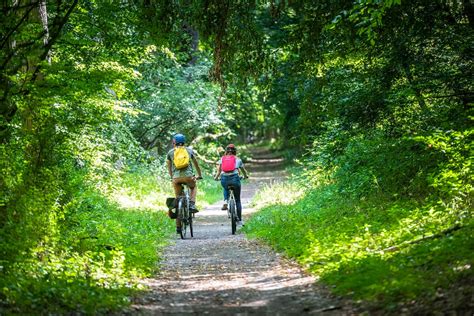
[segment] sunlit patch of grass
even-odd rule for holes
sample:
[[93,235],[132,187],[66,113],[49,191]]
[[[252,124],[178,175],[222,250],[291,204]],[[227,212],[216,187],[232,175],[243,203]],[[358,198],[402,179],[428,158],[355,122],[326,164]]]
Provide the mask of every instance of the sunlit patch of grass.
[[253,201],[254,206],[258,208],[262,208],[269,205],[289,205],[294,203],[304,196],[306,190],[304,188],[288,182],[284,182],[277,185],[267,185],[260,189],[256,194]]
[[473,278],[474,274],[471,266],[474,261],[474,256],[471,250],[474,246],[473,239],[469,237],[473,232],[473,226],[467,226],[464,231],[458,231],[444,238],[429,240],[423,243],[415,244],[394,253],[380,253],[368,254],[364,257],[343,262],[333,271],[321,273],[323,280],[334,285],[336,293],[343,294],[351,294],[357,298],[395,302],[422,297],[426,299],[434,299],[436,291],[447,287],[452,283],[465,279]]
[[222,187],[221,186],[220,181],[216,181],[209,177],[204,177],[204,179],[198,181],[198,188],[197,203],[198,207],[204,208],[205,206],[213,204],[218,201],[223,199]]
[[115,186],[110,195],[113,200],[123,207],[128,208],[138,208],[160,210],[166,210],[166,198],[174,195],[170,181],[164,179],[157,176],[150,172],[142,172],[130,173],[123,175],[117,186]]
[[[111,194],[111,198],[121,206],[125,208],[148,209],[166,211],[166,199],[169,197],[174,197],[174,193],[171,182],[167,179],[156,176],[150,173],[133,173],[124,175],[121,183],[112,190]],[[197,182],[198,191],[197,200],[197,204],[199,208],[203,208],[208,205],[216,202],[222,199],[222,189],[219,181],[215,181],[209,177],[205,177],[204,179]]]

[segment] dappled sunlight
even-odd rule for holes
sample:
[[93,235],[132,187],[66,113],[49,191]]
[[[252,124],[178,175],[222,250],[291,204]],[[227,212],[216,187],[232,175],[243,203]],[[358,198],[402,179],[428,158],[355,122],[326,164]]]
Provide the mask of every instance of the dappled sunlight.
[[[144,284],[151,289],[150,296],[160,295],[161,299],[145,306],[146,310],[165,310],[169,308],[168,298],[181,297],[188,297],[188,303],[178,303],[182,312],[189,312],[201,306],[211,308],[210,304],[216,304],[215,308],[220,308],[220,312],[231,313],[232,308],[249,308],[253,310],[268,311],[271,307],[288,301],[287,309],[295,308],[291,301],[295,301],[295,297],[306,298],[305,307],[309,304],[316,306],[321,305],[325,306],[329,305],[324,299],[314,300],[313,288],[315,280],[312,276],[302,276],[300,269],[285,267],[276,262],[274,264],[265,268],[258,264],[246,271],[238,272],[227,272],[224,266],[221,273],[205,273],[199,274],[199,267],[194,267],[190,272],[177,270],[168,274],[166,278],[148,279]],[[171,303],[175,311],[177,307],[176,303]],[[173,280],[173,273],[177,277]],[[311,303],[309,299],[312,296]]]
[[145,284],[151,287],[167,286],[167,291],[179,293],[186,292],[224,290],[231,291],[237,290],[241,292],[254,290],[262,292],[297,287],[302,287],[302,290],[311,285],[315,282],[314,277],[307,276],[302,278],[299,270],[291,270],[281,271],[281,267],[277,265],[273,268],[251,272],[227,273],[224,268],[223,272],[218,274],[188,274],[182,275],[180,271],[176,271],[177,281],[170,280],[152,279],[146,281]]
[[258,192],[256,197],[257,201],[258,209],[266,205],[273,205],[277,204],[284,205],[289,205],[294,203],[304,196],[305,192],[303,188],[296,185],[290,185],[286,183],[277,183],[270,185],[266,186]]
[[115,192],[111,195],[111,199],[119,204],[120,207],[125,208],[131,208],[138,209],[136,208],[151,209],[162,209],[166,207],[164,202],[166,198],[163,194],[161,196],[151,193],[140,198],[130,195],[127,190],[120,190]]

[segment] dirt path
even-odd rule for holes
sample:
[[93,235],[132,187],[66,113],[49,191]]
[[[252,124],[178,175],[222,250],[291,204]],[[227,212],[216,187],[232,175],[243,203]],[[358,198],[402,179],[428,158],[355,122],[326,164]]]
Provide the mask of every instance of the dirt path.
[[[196,215],[194,239],[181,240],[176,237],[176,241],[166,249],[160,274],[143,282],[152,289],[144,296],[136,300],[127,314],[166,315],[293,315],[299,314],[336,315],[347,314],[341,306],[341,302],[329,297],[324,290],[315,285],[315,279],[302,271],[298,266],[257,241],[247,239],[239,230],[236,235],[231,235],[230,222],[218,203],[209,207]],[[243,187],[242,196],[244,220],[254,211],[249,204],[257,189],[263,185],[282,178],[285,174],[280,159],[262,156],[247,166],[251,171],[252,180]]]

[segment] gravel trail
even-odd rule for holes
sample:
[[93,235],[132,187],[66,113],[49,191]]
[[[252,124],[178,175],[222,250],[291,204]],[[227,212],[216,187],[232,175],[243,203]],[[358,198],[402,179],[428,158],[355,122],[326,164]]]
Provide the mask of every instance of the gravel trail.
[[[316,280],[305,272],[296,264],[259,242],[247,239],[245,235],[238,230],[235,236],[231,234],[230,221],[225,212],[220,210],[221,202],[208,207],[197,214],[194,223],[194,238],[182,240],[176,236],[175,242],[168,246],[165,252],[160,273],[153,277],[142,282],[151,289],[148,293],[136,299],[126,314],[151,315],[333,315],[343,315],[352,314],[342,302],[329,295],[322,287],[315,284]],[[282,160],[261,152],[247,166],[251,174],[251,181],[244,183],[242,192],[243,214],[244,219],[249,217],[254,210],[250,206],[251,198],[261,186],[283,178],[284,174]]]

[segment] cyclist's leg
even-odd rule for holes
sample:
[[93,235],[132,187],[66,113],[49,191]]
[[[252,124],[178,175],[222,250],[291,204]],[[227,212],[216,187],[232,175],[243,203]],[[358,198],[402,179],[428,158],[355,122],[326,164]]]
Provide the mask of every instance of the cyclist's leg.
[[190,191],[190,208],[193,212],[197,212],[197,210],[195,206],[197,191],[197,186],[196,181],[194,177],[180,177],[182,178],[177,178],[177,182],[185,184],[189,187]]
[[[179,197],[182,193],[183,188],[180,181],[181,178],[173,178],[172,183],[173,183],[173,187],[175,194],[176,202],[177,204],[178,200]],[[181,223],[179,218],[176,219],[176,225],[178,234],[181,229]]]
[[223,193],[225,202],[226,201],[228,201],[229,197],[229,191],[227,187],[228,187],[229,183],[228,178],[230,177],[226,176],[221,176],[221,184],[223,188]]
[[224,203],[221,209],[222,210],[227,210],[228,208],[228,203],[230,192],[229,194],[228,183],[228,176],[221,176],[221,184],[223,188]]
[[175,198],[178,198],[182,193],[183,188],[181,184],[182,184],[181,179],[183,178],[173,178],[172,182],[174,191],[175,193]]
[[238,184],[235,184],[234,189],[234,194],[236,202],[237,214],[239,221],[242,221],[242,214],[241,195],[241,186],[240,181],[239,179]]
[[187,177],[185,178],[184,179],[185,183],[187,184],[190,189],[190,201],[195,202],[196,202],[197,188],[197,184],[195,179],[193,178],[195,177]]

